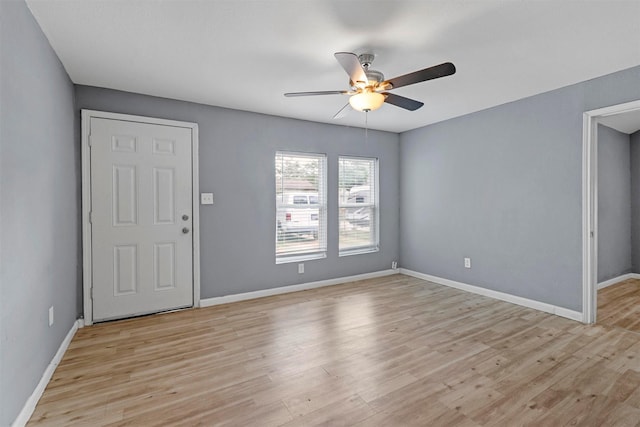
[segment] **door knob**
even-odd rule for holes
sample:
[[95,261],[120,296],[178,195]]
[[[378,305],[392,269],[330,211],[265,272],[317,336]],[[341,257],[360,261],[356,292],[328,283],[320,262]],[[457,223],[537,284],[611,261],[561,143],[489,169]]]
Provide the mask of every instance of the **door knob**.
[[182,233],[185,234],[189,233],[189,228],[185,227],[182,229]]
[[185,221],[187,221],[189,218],[189,216],[185,214],[185,215],[182,216],[182,220]]

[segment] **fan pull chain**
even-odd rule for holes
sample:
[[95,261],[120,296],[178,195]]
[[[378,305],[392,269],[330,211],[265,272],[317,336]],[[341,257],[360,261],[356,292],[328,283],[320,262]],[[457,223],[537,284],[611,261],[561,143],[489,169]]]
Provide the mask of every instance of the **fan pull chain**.
[[365,145],[368,145],[368,111],[365,111]]

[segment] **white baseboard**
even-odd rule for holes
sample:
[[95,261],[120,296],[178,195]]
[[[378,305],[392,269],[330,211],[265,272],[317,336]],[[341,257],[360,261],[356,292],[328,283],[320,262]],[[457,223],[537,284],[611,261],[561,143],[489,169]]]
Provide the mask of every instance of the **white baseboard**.
[[545,312],[581,322],[583,321],[583,313],[553,305],[501,292],[442,278],[401,268],[400,271],[403,274],[446,286],[473,293],[515,304]]
[[12,427],[22,427],[26,425],[33,413],[37,404],[50,380],[56,368],[60,362],[69,345],[77,330],[85,325],[83,319],[78,319],[73,324],[60,346],[58,350],[47,367],[35,389],[26,402],[18,416],[12,424]]
[[629,273],[598,283],[597,286],[597,290],[602,289],[616,284],[629,279],[640,279],[640,274],[634,273]]
[[374,278],[387,276],[400,273],[399,269],[391,269],[375,272],[362,274],[319,281],[300,284],[280,287],[256,291],[204,299],[200,299],[200,307],[206,307],[223,304],[247,300],[282,294],[294,292],[341,284],[356,281]]

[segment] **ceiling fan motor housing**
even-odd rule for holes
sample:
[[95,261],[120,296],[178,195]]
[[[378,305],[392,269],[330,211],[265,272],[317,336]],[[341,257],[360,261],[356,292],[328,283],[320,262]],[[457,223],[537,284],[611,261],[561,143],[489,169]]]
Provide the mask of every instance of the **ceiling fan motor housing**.
[[368,80],[369,80],[369,86],[374,86],[378,83],[384,82],[384,75],[380,71],[374,70],[369,68],[373,62],[375,58],[375,54],[366,53],[358,55],[358,59],[364,70]]
[[384,80],[384,74],[376,70],[371,70],[367,69],[365,72],[370,84],[374,82],[376,83],[380,83]]

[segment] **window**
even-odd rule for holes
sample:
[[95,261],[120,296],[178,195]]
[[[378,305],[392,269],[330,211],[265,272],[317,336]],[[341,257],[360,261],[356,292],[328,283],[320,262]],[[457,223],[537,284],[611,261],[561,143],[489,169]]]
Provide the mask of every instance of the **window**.
[[276,263],[296,262],[304,260],[322,258],[326,257],[327,242],[326,233],[327,224],[326,191],[326,155],[282,152],[277,152],[275,156],[276,198]]
[[378,220],[379,216],[378,203],[378,160],[374,158],[345,157],[339,156],[339,255],[343,256],[377,251],[379,243],[378,236]]

